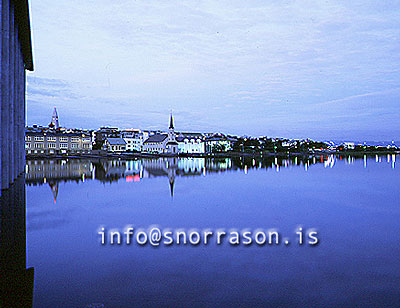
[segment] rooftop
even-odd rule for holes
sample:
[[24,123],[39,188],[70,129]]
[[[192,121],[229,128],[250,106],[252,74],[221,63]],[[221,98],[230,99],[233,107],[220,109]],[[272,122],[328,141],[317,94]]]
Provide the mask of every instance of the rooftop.
[[167,134],[157,134],[152,136],[151,136],[143,143],[160,143],[164,141],[168,136]]
[[126,143],[124,139],[122,138],[107,138],[108,143],[111,145],[126,145]]

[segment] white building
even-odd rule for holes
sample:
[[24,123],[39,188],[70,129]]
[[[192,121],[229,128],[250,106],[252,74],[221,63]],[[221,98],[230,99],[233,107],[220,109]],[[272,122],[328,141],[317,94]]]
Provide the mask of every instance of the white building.
[[143,144],[146,139],[148,139],[148,132],[136,132],[129,135],[126,135],[122,138],[125,140],[126,144],[126,149],[127,151],[131,151],[142,152],[143,148]]
[[177,154],[178,152],[178,144],[176,140],[176,135],[174,129],[173,118],[171,113],[170,119],[170,123],[169,130],[167,134],[156,134],[151,136],[144,141],[143,146],[143,152],[151,153],[164,154],[162,153]]
[[134,145],[133,147],[134,143],[133,142],[134,137],[133,135],[131,136],[124,136],[123,139],[126,143],[126,151],[133,151],[134,149]]
[[353,142],[344,142],[344,148],[350,150],[354,150],[355,148],[355,143]]
[[205,140],[204,136],[200,133],[180,133],[176,140],[178,143],[178,152],[187,154],[198,153],[200,154],[205,153]]

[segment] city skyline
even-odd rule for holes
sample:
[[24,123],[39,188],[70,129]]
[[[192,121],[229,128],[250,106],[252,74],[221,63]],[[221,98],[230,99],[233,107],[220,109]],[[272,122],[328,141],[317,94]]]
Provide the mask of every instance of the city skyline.
[[[30,126],[26,124],[26,129],[34,129],[45,130],[49,129],[55,132],[60,130],[60,132],[71,131],[97,132],[103,129],[115,129],[117,133],[126,132],[145,132],[159,134],[167,134],[168,130],[166,126],[155,129],[149,129],[141,127],[126,127],[122,128],[117,126],[105,125],[96,128],[76,127],[66,127],[59,124],[57,107],[54,107],[51,120],[49,124],[43,123],[35,123]],[[258,138],[268,138],[286,140],[314,140],[308,137],[302,138],[292,138],[285,136],[273,136],[261,135],[257,136],[246,134],[240,136],[226,132],[213,132],[209,131],[195,132],[185,132],[181,131],[177,134],[198,134],[203,136],[220,135],[229,137],[257,139]],[[372,146],[379,145],[396,145],[400,143],[400,141],[396,139],[388,140],[375,140],[351,139],[347,138],[348,139],[327,139],[315,140],[328,143],[344,144],[346,142],[354,142],[358,144],[368,144]],[[173,115],[172,110],[169,116],[169,122]]]
[[356,1],[351,3],[300,1],[242,4],[238,2],[151,2],[120,2],[113,4],[103,1],[81,3],[77,1],[41,2],[32,1],[31,6],[33,36],[36,64],[36,72],[28,74],[27,124],[47,124],[49,111],[56,105],[61,115],[60,122],[63,126],[95,129],[101,126],[138,127],[149,129],[165,129],[165,118],[172,108],[180,131],[218,131],[235,135],[270,136],[293,138],[368,140],[395,140],[400,133],[398,97],[400,93],[399,46],[398,42],[400,9],[398,5]]

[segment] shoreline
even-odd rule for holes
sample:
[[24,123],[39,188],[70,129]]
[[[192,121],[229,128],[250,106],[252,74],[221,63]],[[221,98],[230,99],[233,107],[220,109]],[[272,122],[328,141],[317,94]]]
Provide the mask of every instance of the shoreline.
[[118,154],[110,153],[92,154],[94,153],[76,154],[26,154],[26,160],[59,159],[132,159],[145,158],[149,159],[156,158],[224,158],[247,157],[263,158],[270,157],[279,157],[283,158],[298,157],[313,157],[325,155],[346,156],[359,156],[392,155],[396,155],[400,154],[400,151],[357,151],[335,152],[322,151],[317,153],[247,153],[233,152],[215,153],[195,154],[197,153],[189,154],[176,154],[178,155],[164,154],[138,153],[124,153]]

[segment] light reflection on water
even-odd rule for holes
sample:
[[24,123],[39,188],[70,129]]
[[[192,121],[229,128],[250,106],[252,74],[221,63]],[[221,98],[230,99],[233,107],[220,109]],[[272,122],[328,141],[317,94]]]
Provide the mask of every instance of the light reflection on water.
[[[212,159],[202,158],[161,158],[155,159],[119,160],[81,160],[77,159],[55,160],[31,160],[27,161],[26,170],[26,179],[28,184],[37,184],[41,180],[45,181],[49,178],[53,178],[61,180],[77,180],[89,178],[104,181],[114,181],[122,178],[133,179],[141,179],[164,175],[168,176],[169,172],[168,170],[172,169],[182,175],[206,175],[207,173],[222,172],[230,170],[244,170],[245,173],[247,169],[266,169],[271,168],[279,171],[279,168],[287,168],[293,166],[306,166],[305,170],[307,171],[310,165],[322,163],[326,169],[328,167],[333,168],[337,160],[342,160],[349,165],[354,164],[355,160],[363,160],[364,167],[367,167],[367,160],[372,159],[365,154],[361,157],[328,155],[321,155],[321,156],[285,158],[280,157],[254,158],[244,157]],[[397,156],[387,154],[387,163],[390,163],[394,170]],[[382,163],[382,157],[377,155],[375,157],[376,163]]]
[[[313,165],[322,163],[325,168],[333,168],[337,160],[343,160],[346,165],[352,165],[357,160],[363,161],[363,166],[367,169],[367,161],[373,159],[365,155],[358,157],[351,156],[319,155],[321,156],[287,158],[277,157],[257,158],[243,157],[214,159],[198,158],[168,158],[124,160],[81,160],[77,159],[57,160],[28,160],[26,166],[26,185],[37,185],[48,184],[53,192],[55,203],[58,194],[59,182],[74,181],[83,183],[88,180],[97,180],[103,183],[109,183],[121,181],[136,183],[153,177],[168,177],[171,191],[172,196],[176,176],[205,176],[209,174],[230,171],[243,171],[246,175],[249,169],[272,169],[279,173],[281,168],[289,168],[295,166],[303,166],[306,172]],[[396,155],[388,155],[386,161],[393,170],[396,166]],[[382,157],[375,154],[375,163],[382,163]]]
[[[400,277],[399,244],[400,211],[399,174],[396,168],[396,156],[362,156],[269,157],[261,159],[250,157],[211,159],[196,158],[184,159],[171,158],[132,160],[82,160],[28,161],[26,178],[27,190],[28,264],[35,267],[35,307],[84,307],[98,302],[107,307],[384,307],[399,307],[398,281]],[[103,247],[99,245],[96,230],[100,225],[121,228],[128,224],[145,227],[155,224],[165,228],[277,228],[284,233],[290,233],[298,225],[317,229],[321,235],[321,244],[316,248],[282,247],[269,248],[251,247],[162,247],[155,249],[148,247]]]

